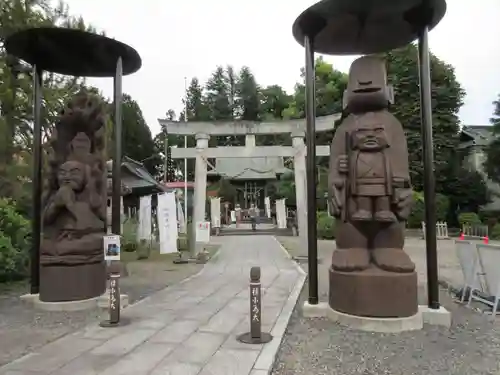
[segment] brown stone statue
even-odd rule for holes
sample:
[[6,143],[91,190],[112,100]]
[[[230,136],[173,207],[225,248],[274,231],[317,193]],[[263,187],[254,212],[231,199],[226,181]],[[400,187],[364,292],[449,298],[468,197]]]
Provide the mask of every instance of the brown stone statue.
[[40,262],[40,299],[47,302],[81,300],[99,296],[105,291],[105,267],[102,248],[105,231],[106,209],[106,175],[104,159],[104,115],[102,104],[93,96],[81,92],[71,101],[61,115],[51,141],[52,149],[47,176],[45,207],[43,213],[43,233]]
[[[402,125],[388,110],[389,104],[393,101],[391,88],[387,84],[385,65],[381,59],[373,56],[365,56],[354,61],[349,72],[348,86],[344,96],[344,107],[348,115],[337,130],[331,146],[330,161],[330,177],[331,199],[334,215],[338,218],[336,226],[336,248],[332,257],[330,300],[332,308],[355,315],[382,316],[407,316],[416,313],[416,281],[415,266],[404,250],[404,223],[410,212],[412,200],[406,139]],[[374,298],[380,294],[390,294],[392,289],[396,294],[411,291],[405,298],[393,294],[389,298]],[[403,306],[393,310],[382,304],[386,302],[396,305],[398,297]],[[350,283],[343,292],[337,288],[345,282]],[[362,295],[352,296],[353,290]],[[351,294],[351,302],[345,293]],[[391,288],[396,283],[400,284]]]

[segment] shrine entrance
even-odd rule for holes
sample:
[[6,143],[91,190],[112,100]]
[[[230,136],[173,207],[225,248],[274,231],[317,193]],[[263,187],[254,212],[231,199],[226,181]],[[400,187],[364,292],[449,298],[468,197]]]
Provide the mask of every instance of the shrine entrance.
[[[265,159],[267,164],[271,160],[282,160],[286,157],[293,158],[293,169],[295,184],[297,211],[296,216],[300,240],[303,246],[307,247],[306,167],[305,169],[306,148],[304,142],[306,126],[305,119],[264,122],[233,121],[229,122],[182,122],[160,119],[159,124],[170,134],[185,136],[194,136],[196,140],[196,148],[173,148],[170,155],[174,159],[196,159],[195,168],[195,183],[193,224],[206,220],[207,175],[219,174],[231,180],[232,184],[237,187],[237,199],[241,207],[248,207],[255,202],[263,212],[267,192],[263,182],[276,179],[279,173],[277,165],[265,167],[250,165],[238,171],[220,173],[220,165],[215,167],[215,171],[208,171],[207,164],[208,159],[225,160],[231,166],[243,163],[255,163],[260,159]],[[274,134],[290,134],[292,139],[292,146],[256,146],[255,135],[272,135]],[[208,141],[211,136],[244,136],[245,136],[245,146],[208,147]],[[320,133],[333,130],[335,122],[340,118],[340,114],[316,117],[316,132]],[[316,156],[330,156],[330,145],[316,146]],[[193,255],[197,254],[197,249],[192,249]]]
[[245,181],[243,186],[235,185],[237,193],[236,196],[236,204],[239,204],[241,208],[246,209],[250,208],[252,204],[260,208],[264,208],[265,186],[256,181]]

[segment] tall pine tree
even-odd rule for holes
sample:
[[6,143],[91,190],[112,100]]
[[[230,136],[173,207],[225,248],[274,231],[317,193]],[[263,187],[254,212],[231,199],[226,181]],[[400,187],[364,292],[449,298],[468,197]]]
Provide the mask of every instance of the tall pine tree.
[[248,67],[245,66],[240,70],[237,85],[237,105],[239,114],[241,120],[252,121],[259,121],[261,118],[259,90],[255,77]]
[[233,116],[231,104],[229,98],[229,92],[227,82],[228,82],[225,70],[222,66],[218,66],[210,78],[207,82],[206,87],[205,102],[208,108],[210,119],[214,121],[227,120],[231,120]]

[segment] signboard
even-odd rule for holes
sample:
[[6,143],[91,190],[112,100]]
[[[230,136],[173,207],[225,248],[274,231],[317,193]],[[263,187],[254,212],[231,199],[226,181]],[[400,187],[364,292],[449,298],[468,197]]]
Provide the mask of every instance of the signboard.
[[205,221],[201,222],[197,222],[196,225],[196,242],[204,243],[208,243],[210,240],[210,223]]
[[104,257],[106,261],[113,261],[120,260],[120,254],[121,250],[120,243],[120,236],[116,235],[105,235],[104,238],[103,245]]
[[231,221],[233,223],[237,222],[236,221],[236,214],[234,210],[233,209],[230,213]]
[[259,323],[260,321],[261,314],[260,310],[261,302],[260,287],[260,283],[252,283],[251,286],[251,322],[254,323]]
[[177,252],[178,224],[177,221],[177,209],[175,195],[174,191],[158,195],[157,214],[158,225],[160,241],[160,253],[163,254]]

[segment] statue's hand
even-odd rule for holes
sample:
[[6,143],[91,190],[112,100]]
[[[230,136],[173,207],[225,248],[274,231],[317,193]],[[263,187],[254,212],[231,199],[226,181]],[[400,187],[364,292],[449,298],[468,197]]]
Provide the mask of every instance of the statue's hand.
[[331,199],[330,197],[332,215],[337,218],[341,217],[341,215],[343,204],[342,194],[344,185],[342,181],[337,181],[332,188],[332,194]]
[[55,204],[62,207],[62,206],[66,206],[70,205],[74,202],[75,198],[75,196],[74,192],[70,187],[66,186],[62,186],[57,192],[55,198]]
[[347,173],[348,171],[348,159],[347,155],[340,155],[337,160],[338,165],[337,165],[339,173]]
[[397,207],[397,213],[398,217],[402,220],[406,220],[409,216],[411,212],[411,208],[413,203],[413,194],[412,189],[396,189]]

